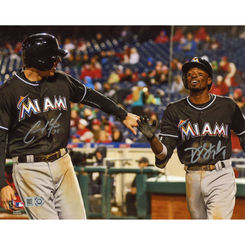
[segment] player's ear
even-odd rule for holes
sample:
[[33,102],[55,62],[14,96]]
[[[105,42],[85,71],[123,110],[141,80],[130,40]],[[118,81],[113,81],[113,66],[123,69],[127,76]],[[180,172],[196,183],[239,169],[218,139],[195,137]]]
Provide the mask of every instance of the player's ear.
[[209,86],[210,85],[212,84],[212,78],[209,76],[207,80]]

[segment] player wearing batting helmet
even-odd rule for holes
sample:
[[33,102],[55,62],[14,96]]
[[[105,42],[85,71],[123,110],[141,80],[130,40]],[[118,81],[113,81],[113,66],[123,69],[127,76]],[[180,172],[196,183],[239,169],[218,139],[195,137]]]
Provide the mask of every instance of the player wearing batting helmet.
[[12,188],[7,184],[4,176],[5,154],[5,149],[13,159],[13,177],[17,191],[25,207],[26,212],[30,219],[85,219],[86,215],[80,189],[72,163],[66,147],[69,139],[71,102],[80,103],[97,108],[105,112],[116,116],[127,127],[134,133],[139,117],[126,111],[117,105],[111,100],[95,90],[88,88],[79,81],[63,72],[56,70],[57,65],[68,52],[60,48],[57,39],[52,35],[45,33],[38,33],[28,37],[23,41],[22,52],[23,70],[10,77],[0,89],[0,198],[5,209],[9,209],[9,201],[16,199],[15,194]]
[[159,137],[156,137],[154,131],[155,127],[149,124],[147,118],[141,117],[138,123],[138,128],[149,141],[152,149],[155,155],[155,162],[157,167],[164,168],[172,155],[176,146],[179,159],[184,166],[186,173],[186,192],[188,208],[192,219],[231,219],[235,202],[236,185],[234,174],[230,159],[232,151],[231,138],[231,129],[239,136],[241,147],[245,150],[245,120],[239,108],[233,100],[227,97],[217,96],[208,92],[212,84],[212,68],[208,61],[199,57],[195,57],[191,61],[184,64],[182,68],[184,85],[189,91],[188,97],[169,104],[164,112],[160,127],[160,132]]

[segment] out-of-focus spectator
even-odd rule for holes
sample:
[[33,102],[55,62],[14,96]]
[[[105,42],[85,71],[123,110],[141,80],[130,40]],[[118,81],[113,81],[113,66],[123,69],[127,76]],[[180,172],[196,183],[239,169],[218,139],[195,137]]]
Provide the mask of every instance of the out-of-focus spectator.
[[171,64],[172,72],[176,74],[180,73],[181,74],[182,63],[176,58],[174,58],[171,62]]
[[83,81],[86,87],[94,89],[94,86],[92,78],[89,76],[85,76]]
[[132,89],[132,102],[131,106],[132,110],[132,113],[139,115],[142,115],[144,110],[144,107],[146,100],[144,88],[146,88],[146,84],[142,81],[139,81],[136,86],[135,85]]
[[147,72],[151,72],[155,67],[155,63],[153,58],[152,57],[148,57],[146,66],[145,71]]
[[87,48],[86,41],[82,38],[81,37],[78,41],[77,47],[76,48],[78,52],[86,52]]
[[169,39],[165,30],[161,30],[163,31],[160,31],[159,35],[155,38],[155,43],[166,43],[170,40]]
[[214,84],[213,82],[211,89],[210,88],[210,93],[212,93],[218,95],[227,96],[229,93],[229,88],[225,82],[224,81],[223,77],[220,75],[219,74],[216,78],[216,80]]
[[73,42],[72,42],[70,38],[66,38],[64,42],[64,49],[68,51],[69,53],[68,54],[68,58],[70,56],[72,52],[76,47]]
[[115,142],[123,142],[124,140],[123,134],[121,130],[114,126],[112,130],[112,141]]
[[193,38],[193,34],[190,32],[188,32],[186,36],[186,38],[179,46],[179,50],[184,51],[186,56],[191,56],[191,57],[195,56],[195,55],[197,48],[197,44],[195,40]]
[[90,59],[88,54],[86,53],[84,53],[82,57],[81,65],[83,66],[86,65],[90,64]]
[[236,74],[237,70],[236,66],[233,62],[229,62],[227,57],[225,56],[223,56],[219,64],[220,69],[224,74],[224,80],[228,87],[231,87],[238,86],[238,84],[235,79]]
[[238,88],[234,90],[233,93],[232,97],[233,99],[239,107],[240,108],[244,105],[244,101],[242,89]]
[[70,124],[70,128],[71,136],[73,133],[74,135],[77,130],[78,124],[80,119],[78,111],[78,109],[72,109],[71,112]]
[[118,73],[116,71],[112,71],[109,76],[107,82],[108,83],[110,84],[117,83],[120,81],[120,77]]
[[99,32],[97,33],[96,34],[95,39],[96,43],[101,44],[103,41],[104,43],[104,40],[103,35]]
[[134,82],[136,82],[138,78],[137,73],[134,73],[131,68],[127,67],[126,67],[123,75],[121,79],[121,81]]
[[171,86],[171,93],[178,93],[183,92],[184,88],[184,87],[181,75],[176,75],[174,78],[173,82]]
[[92,122],[92,134],[93,132],[95,142],[98,142],[100,137],[101,126],[101,122],[97,119],[94,119]]
[[184,39],[183,29],[181,28],[177,28],[174,34],[173,38],[173,42],[179,42],[177,43],[182,42],[180,41]]
[[80,79],[82,80],[87,76],[91,77],[93,79],[98,79],[102,78],[102,71],[100,66],[95,63],[90,63],[92,64],[87,64],[83,66],[81,70]]
[[205,27],[201,27],[197,29],[194,35],[194,38],[198,40],[199,41],[205,41],[208,35],[207,31],[206,33],[206,29]]
[[130,49],[129,64],[133,65],[138,63],[140,58],[140,56],[136,48],[132,48]]
[[110,135],[105,130],[101,130],[100,129],[98,138],[96,142],[97,143],[111,143],[112,141]]
[[[77,142],[75,143],[80,142],[90,143],[94,141],[94,136],[92,132],[93,131],[91,131],[87,128],[88,124],[88,122],[84,119],[80,119],[78,125],[78,129],[76,133],[76,134],[78,137],[76,141]],[[75,142],[74,139],[73,142]]]

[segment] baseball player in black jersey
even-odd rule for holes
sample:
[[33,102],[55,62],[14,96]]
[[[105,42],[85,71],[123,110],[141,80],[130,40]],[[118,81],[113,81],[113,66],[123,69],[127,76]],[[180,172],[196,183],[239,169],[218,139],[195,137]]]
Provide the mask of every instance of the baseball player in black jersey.
[[232,150],[231,139],[231,129],[239,136],[241,146],[245,151],[245,120],[239,108],[233,100],[227,97],[218,96],[208,93],[212,83],[213,70],[209,62],[202,58],[196,57],[184,64],[182,68],[184,85],[190,92],[188,97],[169,104],[165,111],[161,122],[160,129],[159,140],[154,133],[154,128],[148,122],[146,118],[141,117],[138,128],[145,136],[149,140],[152,149],[156,157],[156,166],[163,169],[172,155],[174,148],[177,147],[177,153],[181,163],[185,165],[186,177],[186,192],[188,208],[193,219],[230,219],[234,210],[236,187],[234,173],[232,168],[230,159]]
[[30,36],[23,41],[22,51],[23,70],[17,73],[7,80],[0,89],[0,197],[4,208],[9,209],[9,201],[16,199],[15,194],[12,188],[7,185],[4,175],[5,153],[12,157],[14,163],[13,168],[13,178],[17,191],[25,205],[26,211],[30,219],[85,219],[86,215],[80,190],[70,157],[66,149],[69,137],[70,123],[70,102],[81,103],[98,108],[107,113],[114,115],[135,134],[139,117],[124,110],[108,98],[94,90],[86,87],[79,81],[61,71],[56,71],[57,63],[68,53],[60,48],[57,40],[54,36],[44,33],[38,33]]

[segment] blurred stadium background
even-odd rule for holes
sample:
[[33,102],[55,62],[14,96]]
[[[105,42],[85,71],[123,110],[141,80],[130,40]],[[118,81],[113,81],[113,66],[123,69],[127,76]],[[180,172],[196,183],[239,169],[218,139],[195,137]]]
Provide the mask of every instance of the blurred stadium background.
[[[211,92],[220,95],[231,96],[237,103],[245,114],[245,26],[240,26],[0,26],[0,83],[4,83],[12,74],[21,68],[21,43],[25,37],[33,33],[46,32],[55,35],[59,40],[61,46],[70,52],[61,63],[58,68],[75,77],[86,85],[103,93],[128,110],[134,113],[147,115],[152,120],[160,120],[168,103],[185,97],[187,93],[182,84],[181,69],[183,63],[195,56],[205,56],[213,66],[214,76]],[[71,127],[71,134],[69,142],[69,147],[79,179],[89,218],[155,218],[189,218],[186,209],[183,166],[179,162],[175,153],[168,164],[166,169],[160,171],[151,166],[148,170],[140,169],[137,161],[143,156],[148,158],[151,165],[154,165],[154,156],[150,150],[149,145],[141,134],[133,135],[114,118],[99,111],[82,105],[72,104]],[[244,155],[239,144],[237,136],[232,135],[233,149],[233,166],[237,180],[239,201],[234,213],[234,218],[245,218],[245,213],[240,211],[245,197],[244,178]],[[136,214],[132,216],[127,215],[126,195],[135,176],[137,175]]]

